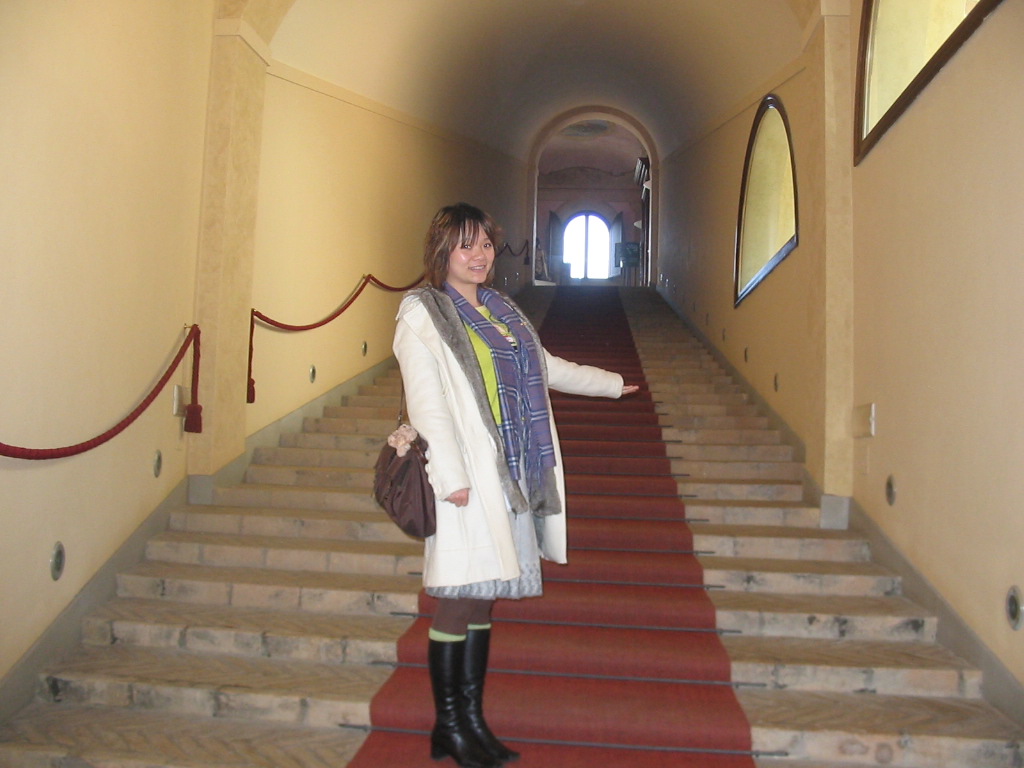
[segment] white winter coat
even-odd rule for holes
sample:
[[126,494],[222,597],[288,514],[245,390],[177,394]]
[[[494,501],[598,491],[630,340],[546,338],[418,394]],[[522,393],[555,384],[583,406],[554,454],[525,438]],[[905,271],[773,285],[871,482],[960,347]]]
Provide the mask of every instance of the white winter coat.
[[[519,570],[499,468],[495,425],[491,416],[489,425],[483,420],[491,407],[478,402],[481,384],[474,385],[464,372],[468,356],[472,355],[469,338],[450,298],[445,293],[428,288],[408,292],[400,305],[393,348],[402,370],[409,421],[428,441],[428,474],[437,498],[437,532],[425,542],[424,585],[430,587],[453,586],[497,579],[506,580],[519,576]],[[565,393],[620,398],[624,379],[620,375],[590,366],[581,366],[544,352],[548,387]],[[538,535],[542,556],[557,563],[566,563],[566,527],[564,475],[554,419],[550,419],[557,464],[554,470],[561,512],[539,518]],[[458,507],[444,500],[451,494],[465,487],[470,489],[468,506]],[[432,302],[435,309],[429,312],[423,301]],[[437,307],[441,306],[444,317],[438,316]],[[530,332],[533,327],[523,318]]]

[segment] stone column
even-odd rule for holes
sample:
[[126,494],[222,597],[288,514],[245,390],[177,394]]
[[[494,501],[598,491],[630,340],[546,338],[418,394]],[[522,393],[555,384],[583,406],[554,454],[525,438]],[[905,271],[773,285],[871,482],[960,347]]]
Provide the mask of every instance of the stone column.
[[853,495],[853,441],[852,426],[853,390],[853,265],[852,210],[853,60],[851,55],[850,0],[822,0],[824,39],[823,79],[824,93],[825,250],[825,429],[823,489],[826,495],[844,498]]
[[202,372],[200,400],[203,406],[203,433],[191,437],[188,461],[189,476],[210,476],[245,452],[248,336],[254,254],[254,241],[266,71],[270,58],[268,42],[294,0],[218,0],[211,63],[207,126],[196,277],[195,319],[202,329]]

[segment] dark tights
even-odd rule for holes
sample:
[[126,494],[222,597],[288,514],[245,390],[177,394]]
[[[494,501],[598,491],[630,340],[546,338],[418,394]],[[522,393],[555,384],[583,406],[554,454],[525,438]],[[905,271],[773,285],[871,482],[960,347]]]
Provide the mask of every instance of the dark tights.
[[488,626],[491,622],[491,612],[495,601],[467,598],[441,598],[438,602],[432,622],[432,629],[450,635],[462,636],[466,634],[469,626]]

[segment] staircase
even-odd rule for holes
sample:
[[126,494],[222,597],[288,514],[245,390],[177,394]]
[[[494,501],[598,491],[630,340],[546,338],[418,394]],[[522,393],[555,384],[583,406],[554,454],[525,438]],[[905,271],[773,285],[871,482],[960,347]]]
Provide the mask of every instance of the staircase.
[[[403,537],[375,506],[370,496],[373,461],[398,407],[397,370],[272,447],[257,450],[243,485],[219,490],[213,506],[190,506],[173,514],[169,530],[149,542],[145,560],[119,576],[117,597],[85,619],[83,645],[73,657],[44,671],[37,701],[0,729],[0,766],[130,768],[343,767],[365,739],[370,700],[391,672],[397,639],[410,627],[420,588],[421,544]],[[779,435],[656,295],[636,289],[622,293],[651,391],[661,404],[663,430],[712,597],[760,768],[849,768],[868,765],[967,768],[1019,768],[1024,727],[1011,722],[980,699],[980,673],[935,643],[937,619],[900,595],[900,578],[873,563],[867,543],[852,532],[822,529],[819,509],[803,503],[802,469]],[[521,765],[530,766],[528,744]]]

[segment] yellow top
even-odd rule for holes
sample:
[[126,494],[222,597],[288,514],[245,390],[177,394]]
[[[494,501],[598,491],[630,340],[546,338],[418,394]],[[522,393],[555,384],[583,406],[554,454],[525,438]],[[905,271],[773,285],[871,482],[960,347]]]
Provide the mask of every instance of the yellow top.
[[[466,328],[470,331],[469,337],[481,369],[488,399],[496,424],[500,425],[502,421],[499,401],[497,376],[490,348],[486,342],[470,325],[466,324]],[[515,339],[507,325],[496,320],[490,311],[484,305],[475,308],[500,331],[515,347]]]

